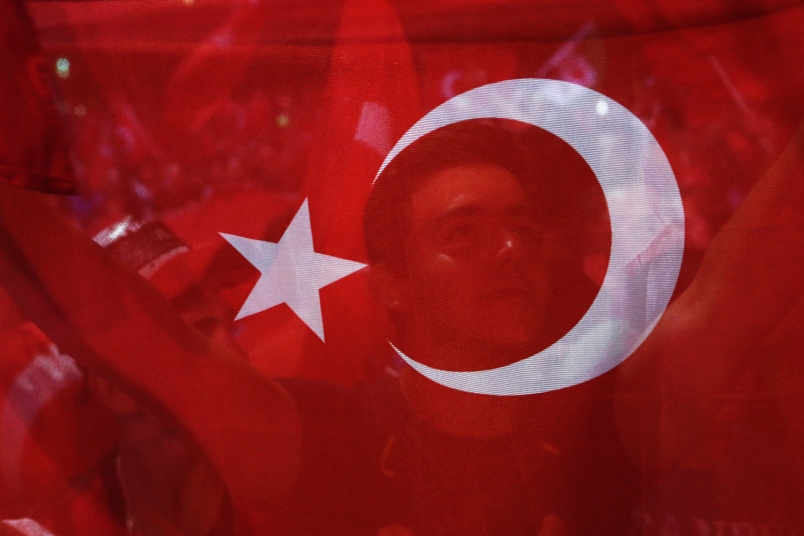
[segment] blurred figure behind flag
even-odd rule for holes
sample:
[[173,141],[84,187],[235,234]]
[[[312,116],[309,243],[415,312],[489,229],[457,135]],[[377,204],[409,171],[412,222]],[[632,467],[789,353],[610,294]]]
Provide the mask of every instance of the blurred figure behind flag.
[[0,79],[0,181],[52,193],[71,193],[75,191],[75,184],[70,171],[49,79],[45,69],[45,61],[40,51],[29,16],[23,2],[19,0],[3,0],[0,4],[0,71],[4,74]]

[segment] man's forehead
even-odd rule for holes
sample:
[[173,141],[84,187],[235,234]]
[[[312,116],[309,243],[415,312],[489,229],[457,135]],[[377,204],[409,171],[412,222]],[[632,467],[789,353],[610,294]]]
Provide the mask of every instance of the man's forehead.
[[519,181],[508,171],[501,167],[488,164],[469,164],[447,168],[432,175],[411,195],[410,213],[411,222],[414,226],[427,224],[451,215],[469,214],[475,212],[504,212],[521,211],[530,208],[529,198]]

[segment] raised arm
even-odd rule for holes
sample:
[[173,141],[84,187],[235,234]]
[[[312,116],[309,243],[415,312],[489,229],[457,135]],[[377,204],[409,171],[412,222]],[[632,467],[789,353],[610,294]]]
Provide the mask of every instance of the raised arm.
[[287,492],[295,480],[299,465],[301,429],[295,405],[281,388],[265,379],[239,357],[208,340],[182,322],[167,301],[141,277],[124,266],[49,209],[45,195],[0,185],[0,283],[21,309],[64,351],[81,364],[121,384],[145,402],[165,410],[198,441],[225,483],[247,534],[255,531],[256,516]]
[[786,317],[795,316],[796,304],[804,300],[804,128],[802,124],[787,148],[757,184],[736,213],[714,240],[693,283],[668,309],[649,338],[620,368],[617,417],[627,445],[650,471],[663,469],[673,464],[688,446],[705,432],[722,407],[722,402],[732,395],[737,381],[748,367],[757,367],[757,354],[767,338]]

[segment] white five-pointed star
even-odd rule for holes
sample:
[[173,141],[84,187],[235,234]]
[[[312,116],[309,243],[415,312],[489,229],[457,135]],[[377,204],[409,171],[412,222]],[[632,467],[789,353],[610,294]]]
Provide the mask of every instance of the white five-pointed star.
[[297,316],[324,341],[324,331],[319,293],[319,289],[330,284],[366,266],[361,263],[314,252],[308,204],[306,199],[289,225],[278,243],[269,242],[220,233],[223,237],[260,271],[262,275],[248,297],[237,316],[236,320],[262,311],[286,302]]

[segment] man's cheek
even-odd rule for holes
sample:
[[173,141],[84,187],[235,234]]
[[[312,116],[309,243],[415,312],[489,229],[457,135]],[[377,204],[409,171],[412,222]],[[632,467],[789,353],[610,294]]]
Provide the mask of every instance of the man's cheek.
[[415,298],[420,302],[427,303],[434,300],[443,299],[445,295],[450,293],[452,287],[459,283],[461,279],[465,278],[466,274],[461,271],[458,263],[451,256],[441,253],[432,253],[421,256],[410,270],[409,277]]

